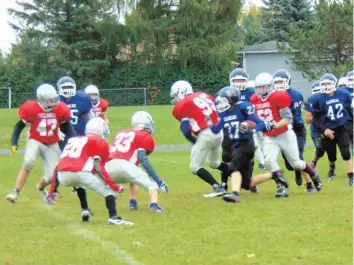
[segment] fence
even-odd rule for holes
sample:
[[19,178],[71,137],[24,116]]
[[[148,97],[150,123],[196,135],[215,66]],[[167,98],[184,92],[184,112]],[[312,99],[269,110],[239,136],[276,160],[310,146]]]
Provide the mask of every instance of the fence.
[[[127,106],[146,105],[148,104],[147,97],[147,88],[117,88],[115,89],[104,89],[100,90],[100,96],[105,99],[109,102],[110,106]],[[9,88],[0,88],[0,108],[9,108],[9,109],[18,107],[27,100],[33,99],[37,98],[35,92],[14,92]]]

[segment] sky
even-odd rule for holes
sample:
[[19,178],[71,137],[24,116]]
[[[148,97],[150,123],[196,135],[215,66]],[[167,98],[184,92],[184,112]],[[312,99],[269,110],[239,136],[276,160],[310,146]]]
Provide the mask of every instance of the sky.
[[[16,42],[16,35],[12,28],[9,26],[8,21],[10,21],[14,22],[15,20],[7,13],[7,9],[10,8],[16,8],[16,0],[0,0],[0,50],[4,53],[8,53],[10,52],[11,44]],[[246,4],[250,3],[254,3],[258,5],[261,5],[262,0],[245,0]],[[21,1],[31,2],[31,0],[23,0]]]

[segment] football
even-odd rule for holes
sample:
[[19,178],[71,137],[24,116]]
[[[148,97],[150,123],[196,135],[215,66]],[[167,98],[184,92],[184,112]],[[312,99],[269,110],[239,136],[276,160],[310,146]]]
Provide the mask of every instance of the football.
[[247,130],[249,127],[251,130],[255,128],[256,124],[256,123],[250,120],[245,120],[247,121],[242,122],[240,125],[242,129]]

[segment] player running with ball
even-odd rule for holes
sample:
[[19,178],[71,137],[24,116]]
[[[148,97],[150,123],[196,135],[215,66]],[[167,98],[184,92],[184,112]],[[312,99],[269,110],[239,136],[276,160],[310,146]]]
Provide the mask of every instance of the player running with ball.
[[[277,184],[287,187],[289,185],[282,175],[273,174],[269,173],[252,177],[252,165],[256,148],[253,138],[257,136],[251,131],[247,122],[249,120],[256,123],[255,131],[270,131],[277,126],[275,123],[269,124],[264,123],[260,118],[255,115],[253,106],[248,102],[244,101],[240,101],[240,94],[239,90],[229,87],[225,87],[220,92],[216,104],[220,119],[217,125],[212,126],[212,122],[209,116],[206,120],[212,132],[217,134],[224,128],[225,128],[232,142],[234,149],[229,167],[231,175],[232,187],[232,193],[223,195],[223,200],[227,202],[240,202],[240,192],[241,188],[248,190],[256,185],[260,184],[273,178]],[[285,195],[285,190],[280,190],[279,197]]]

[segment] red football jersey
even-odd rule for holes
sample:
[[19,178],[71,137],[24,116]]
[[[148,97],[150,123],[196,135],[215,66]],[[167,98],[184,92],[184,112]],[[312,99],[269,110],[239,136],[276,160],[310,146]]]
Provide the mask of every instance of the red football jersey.
[[53,144],[58,142],[59,138],[58,129],[61,123],[70,120],[71,114],[69,107],[64,103],[60,102],[53,110],[49,111],[45,111],[40,105],[37,101],[31,100],[21,105],[19,109],[19,115],[22,120],[26,123],[30,124],[29,138],[45,144]]
[[[277,122],[281,120],[280,114],[280,110],[287,107],[290,107],[291,103],[291,99],[288,93],[284,91],[275,91],[269,95],[269,97],[264,100],[260,98],[254,93],[250,99],[250,102],[254,105],[256,114],[263,120],[273,121]],[[282,133],[286,132],[289,128],[289,126],[285,126],[273,130],[269,132],[263,133],[268,136],[275,136]]]
[[196,133],[209,127],[208,126],[205,121],[205,116],[210,116],[213,123],[215,126],[218,122],[218,116],[214,102],[215,101],[214,97],[206,93],[201,92],[198,92],[188,95],[183,99],[177,102],[173,110],[172,114],[177,120],[181,121],[184,119],[188,119],[190,123],[190,128],[192,132]]
[[57,169],[59,171],[79,172],[80,171],[94,172],[94,158],[98,156],[103,164],[108,160],[109,154],[109,145],[106,140],[98,136],[92,135],[88,136],[82,136],[70,138],[63,151],[58,164]]
[[108,108],[109,104],[105,99],[100,98],[98,103],[96,105],[92,105],[91,111],[92,111],[95,117],[101,117],[102,119],[102,113],[106,112]]
[[131,162],[137,165],[139,164],[137,153],[139,149],[144,149],[148,155],[152,153],[154,149],[155,145],[153,138],[150,133],[144,130],[139,130],[132,129],[128,130],[125,130],[118,132],[114,139],[110,149],[110,160],[115,159],[123,159]]

